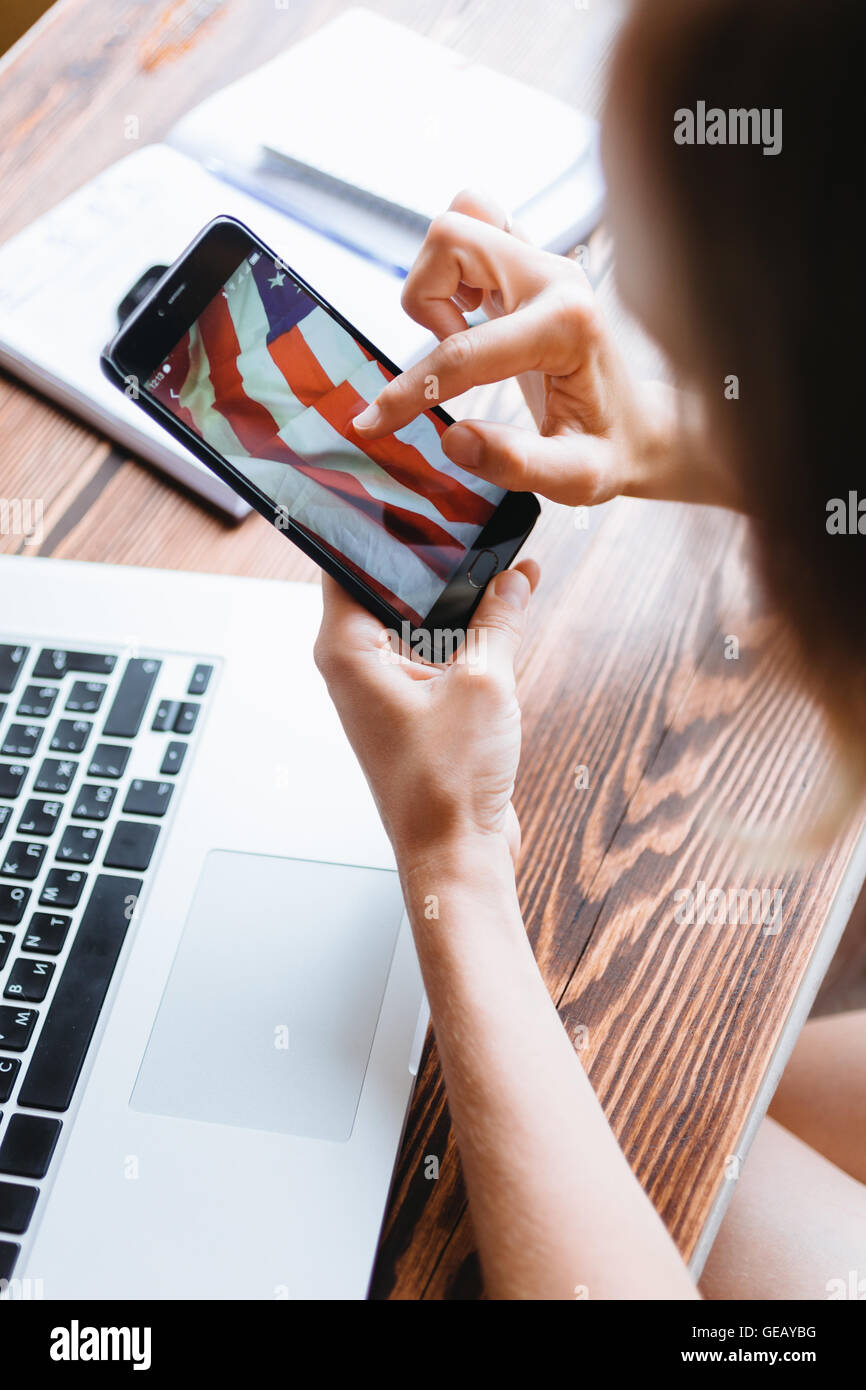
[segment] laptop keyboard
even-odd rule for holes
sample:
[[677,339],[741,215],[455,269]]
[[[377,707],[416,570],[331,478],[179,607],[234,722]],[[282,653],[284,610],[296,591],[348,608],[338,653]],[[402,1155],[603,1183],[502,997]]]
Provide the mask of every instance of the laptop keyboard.
[[49,1173],[125,939],[179,789],[178,782],[208,694],[215,664],[180,655],[46,648],[0,640],[0,1281],[11,1278],[24,1236],[37,1213],[42,1181]]

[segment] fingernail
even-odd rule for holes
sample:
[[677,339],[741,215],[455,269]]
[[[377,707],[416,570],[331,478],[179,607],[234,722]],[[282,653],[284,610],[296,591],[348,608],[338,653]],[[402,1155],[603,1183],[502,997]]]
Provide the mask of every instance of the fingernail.
[[459,466],[471,470],[481,465],[482,441],[477,433],[468,427],[458,425],[449,427],[442,437],[442,448],[448,458]]
[[353,424],[356,429],[370,429],[374,428],[380,424],[382,419],[382,412],[376,403],[368,404],[360,414],[354,417]]
[[515,608],[521,610],[526,608],[530,599],[531,587],[529,581],[524,573],[519,570],[506,570],[494,580],[496,596]]

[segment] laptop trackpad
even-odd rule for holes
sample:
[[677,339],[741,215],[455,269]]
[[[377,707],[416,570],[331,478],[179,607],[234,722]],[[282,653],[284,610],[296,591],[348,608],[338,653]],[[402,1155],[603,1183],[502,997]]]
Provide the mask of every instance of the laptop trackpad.
[[333,1140],[350,1137],[403,911],[399,879],[393,871],[213,850],[208,854],[131,1098],[133,1109],[157,1114]]

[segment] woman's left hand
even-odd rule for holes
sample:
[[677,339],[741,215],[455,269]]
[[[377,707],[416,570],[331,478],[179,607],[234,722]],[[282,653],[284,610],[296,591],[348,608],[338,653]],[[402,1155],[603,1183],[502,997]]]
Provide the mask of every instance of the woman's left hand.
[[520,752],[520,711],[515,688],[514,660],[523,632],[528,602],[540,574],[534,561],[526,560],[497,576],[488,587],[470,625],[466,644],[448,666],[430,666],[394,651],[385,628],[327,575],[323,576],[324,615],[315,650],[316,661],[367,778],[402,871],[408,872],[440,850],[450,851],[487,837],[502,838],[516,859],[521,834],[511,800]]

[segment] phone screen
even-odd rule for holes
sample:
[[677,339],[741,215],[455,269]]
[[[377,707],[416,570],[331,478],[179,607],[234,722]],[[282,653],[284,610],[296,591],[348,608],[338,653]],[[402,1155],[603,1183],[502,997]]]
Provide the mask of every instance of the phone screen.
[[276,524],[297,522],[403,618],[421,624],[504,497],[504,491],[460,469],[444,455],[439,440],[447,425],[428,411],[390,436],[363,442],[350,423],[393,375],[294,280],[284,265],[263,251],[255,251],[245,260],[144,384],[147,390],[253,484],[273,504]]

